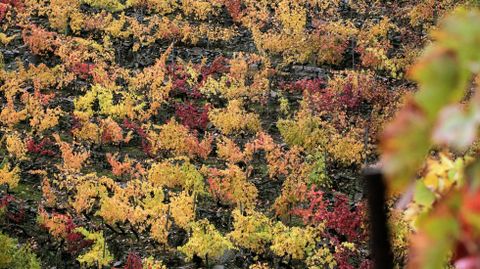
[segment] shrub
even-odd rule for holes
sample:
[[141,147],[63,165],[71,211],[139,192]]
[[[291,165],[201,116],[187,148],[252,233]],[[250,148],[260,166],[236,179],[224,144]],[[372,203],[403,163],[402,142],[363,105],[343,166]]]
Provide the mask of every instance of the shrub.
[[272,240],[272,224],[269,218],[263,214],[252,210],[247,211],[246,215],[244,215],[237,209],[233,211],[234,222],[233,224],[234,230],[227,235],[239,246],[249,249],[259,254],[264,252],[268,247]]
[[260,119],[258,115],[254,113],[250,113],[246,112],[243,108],[243,103],[239,100],[231,100],[226,109],[212,109],[209,113],[209,117],[213,124],[222,131],[222,133],[227,135],[232,133],[236,131],[246,130],[255,133],[261,129],[261,124]]
[[19,247],[18,241],[0,232],[0,269],[41,269],[40,263],[38,259],[35,254],[31,251],[29,247],[24,245]]
[[220,257],[226,250],[234,248],[232,243],[227,239],[219,233],[220,232],[210,223],[206,219],[191,223],[192,234],[188,241],[185,245],[177,248],[182,252],[189,258],[187,259],[192,259],[195,254],[208,262],[209,258],[214,260]]
[[115,0],[82,0],[82,2],[87,4],[93,7],[98,8],[104,9],[111,12],[117,12],[122,10],[126,7],[119,2],[121,1]]

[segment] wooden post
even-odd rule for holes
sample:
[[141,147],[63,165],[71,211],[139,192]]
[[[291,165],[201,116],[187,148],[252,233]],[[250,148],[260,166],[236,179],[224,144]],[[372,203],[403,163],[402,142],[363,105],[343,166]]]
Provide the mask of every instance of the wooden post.
[[370,231],[370,241],[371,253],[375,269],[393,269],[393,254],[390,241],[386,203],[386,190],[387,188],[382,173],[377,169],[369,169],[364,170],[365,192],[367,196],[368,204]]

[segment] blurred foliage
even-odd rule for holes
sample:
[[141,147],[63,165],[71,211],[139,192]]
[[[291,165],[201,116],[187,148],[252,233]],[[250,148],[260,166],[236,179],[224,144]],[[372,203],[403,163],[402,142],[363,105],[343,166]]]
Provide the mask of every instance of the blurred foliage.
[[[476,10],[457,9],[453,14],[446,18],[432,34],[434,41],[425,51],[421,58],[410,71],[410,76],[418,83],[419,89],[406,103],[392,123],[387,127],[382,140],[382,163],[385,172],[389,177],[394,192],[405,190],[410,184],[413,194],[413,199],[407,212],[416,231],[411,239],[409,263],[409,268],[441,268],[450,262],[459,268],[474,268],[479,266],[478,237],[480,226],[478,220],[479,190],[477,154],[467,155],[462,158],[454,158],[441,152],[437,158],[428,158],[423,177],[413,183],[418,170],[432,149],[444,148],[454,150],[460,155],[477,140],[479,96],[478,84],[471,82],[478,76],[480,60],[480,30],[477,26],[480,22],[480,12]],[[467,101],[461,103],[466,95]]]

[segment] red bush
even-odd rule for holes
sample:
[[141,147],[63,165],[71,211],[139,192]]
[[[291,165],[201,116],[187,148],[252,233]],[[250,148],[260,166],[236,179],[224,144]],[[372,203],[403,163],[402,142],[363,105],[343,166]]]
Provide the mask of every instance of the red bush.
[[167,66],[167,73],[171,78],[173,86],[173,93],[181,93],[187,95],[187,97],[195,99],[199,99],[203,96],[200,92],[197,87],[199,85],[194,85],[192,86],[188,85],[187,80],[191,78],[190,74],[185,70],[184,66],[179,65],[175,64],[171,64]]
[[208,123],[208,114],[209,106],[205,105],[202,109],[189,103],[185,103],[183,104],[177,104],[175,107],[175,114],[182,124],[186,126],[191,129],[205,130]]
[[281,83],[280,85],[283,90],[286,90],[292,92],[296,92],[294,91],[301,92],[306,91],[310,94],[319,93],[324,86],[324,84],[325,84],[323,80],[319,78],[314,78],[316,79],[303,79],[288,83]]
[[225,0],[225,2],[224,3],[227,10],[232,18],[235,22],[239,22],[243,16],[242,9],[242,1],[240,0]]
[[89,63],[76,63],[71,67],[71,71],[83,79],[87,79],[92,74],[95,67],[95,64]]
[[325,222],[327,228],[333,230],[337,233],[346,237],[348,241],[362,241],[365,237],[365,232],[363,228],[363,223],[365,218],[363,206],[362,204],[358,204],[353,207],[351,206],[348,198],[345,194],[335,193],[333,197],[333,201],[329,200],[324,197],[324,192],[319,190],[316,192],[313,186],[311,190],[307,195],[308,207],[304,209],[297,209],[293,211],[293,213],[302,217],[305,223],[310,224],[317,224]]
[[[358,256],[358,252],[342,246],[343,241],[358,244],[364,244],[367,234],[365,209],[363,203],[352,205],[346,195],[341,193],[335,193],[331,199],[325,197],[325,193],[320,190],[316,191],[314,186],[312,188],[307,194],[307,198],[308,204],[306,208],[296,209],[292,212],[296,215],[301,216],[307,225],[314,225],[325,224],[325,229],[322,236],[327,239],[330,245],[335,248],[334,257],[338,267],[343,269],[364,268],[364,269],[371,268],[372,264],[369,260]],[[352,261],[358,261],[363,258],[362,263],[355,266],[352,265]]]
[[21,9],[20,10],[24,8],[24,4],[23,1],[19,0],[0,0],[0,4],[1,4],[9,5],[17,9]]
[[130,252],[127,257],[127,261],[125,265],[124,269],[142,269],[143,267],[142,260],[140,256],[138,254]]
[[0,22],[5,18],[6,14],[9,10],[10,6],[6,4],[0,2]]
[[[303,79],[289,83],[284,83],[280,85],[282,89],[292,92],[303,92],[305,99],[309,100],[312,109],[319,111],[337,111],[354,110],[358,108],[362,102],[369,102],[372,94],[366,89],[355,89],[350,77],[346,79],[340,88],[342,89],[329,88],[331,87],[325,88],[324,81],[318,78],[313,79]],[[381,94],[380,90],[376,96]],[[372,86],[370,85],[365,87],[368,88]]]
[[220,57],[215,58],[209,66],[203,66],[201,69],[202,78],[202,82],[204,81],[210,76],[214,74],[224,73],[229,71],[229,67],[227,66],[228,62],[228,59],[222,56],[218,56]]
[[24,4],[22,1],[18,0],[0,0],[0,22],[4,19],[7,13],[10,9],[10,7],[13,7],[14,9],[21,10],[24,8]]
[[148,135],[146,133],[141,127],[136,124],[131,122],[127,119],[124,119],[123,126],[125,128],[134,131],[141,139],[141,143],[142,149],[145,154],[150,155],[151,153],[151,145],[148,139]]
[[360,105],[362,101],[366,101],[363,98],[353,91],[353,87],[352,84],[345,84],[341,92],[336,92],[334,89],[328,88],[320,92],[309,95],[313,108],[319,111],[331,111],[348,110],[352,110],[356,109]]
[[17,200],[14,196],[8,194],[0,198],[0,209],[5,209],[6,215],[9,220],[15,223],[19,223],[23,221],[25,217],[25,209],[24,205]]
[[51,140],[47,138],[43,138],[39,143],[36,143],[34,139],[29,139],[26,144],[28,153],[32,153],[39,154],[43,156],[54,156],[55,154],[56,153],[52,150],[47,148],[54,145],[55,144],[51,142]]
[[63,215],[68,218],[66,227],[67,229],[67,234],[65,238],[66,239],[67,247],[67,251],[71,254],[76,254],[86,247],[90,246],[93,242],[92,240],[85,240],[83,235],[81,233],[75,232],[75,230],[78,226],[75,225],[72,218],[69,216]]

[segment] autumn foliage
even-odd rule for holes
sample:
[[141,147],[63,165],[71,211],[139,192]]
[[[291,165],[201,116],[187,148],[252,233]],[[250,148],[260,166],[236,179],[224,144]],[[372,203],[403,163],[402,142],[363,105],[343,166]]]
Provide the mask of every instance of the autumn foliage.
[[[391,180],[387,206],[397,267],[427,268],[433,253],[445,255],[429,268],[439,268],[441,262],[460,263],[477,259],[479,195],[475,187],[479,96],[474,89],[480,85],[478,74],[478,14],[459,10],[451,19],[443,19],[459,6],[473,7],[473,1],[407,1],[271,0],[0,0],[0,222],[1,238],[12,250],[30,253],[31,264],[41,264],[41,268],[122,268],[126,269],[209,268],[222,264],[226,268],[372,268],[374,261],[370,249],[362,170],[375,164]],[[438,238],[428,230],[433,226],[443,226],[442,217],[450,221]],[[13,257],[7,268],[26,268],[26,263],[13,266]],[[20,244],[14,245],[4,233],[19,239]],[[426,252],[425,245],[434,245],[437,252]],[[425,45],[431,45],[417,63]],[[405,190],[414,196],[401,196]],[[408,255],[408,248],[419,255]]]

